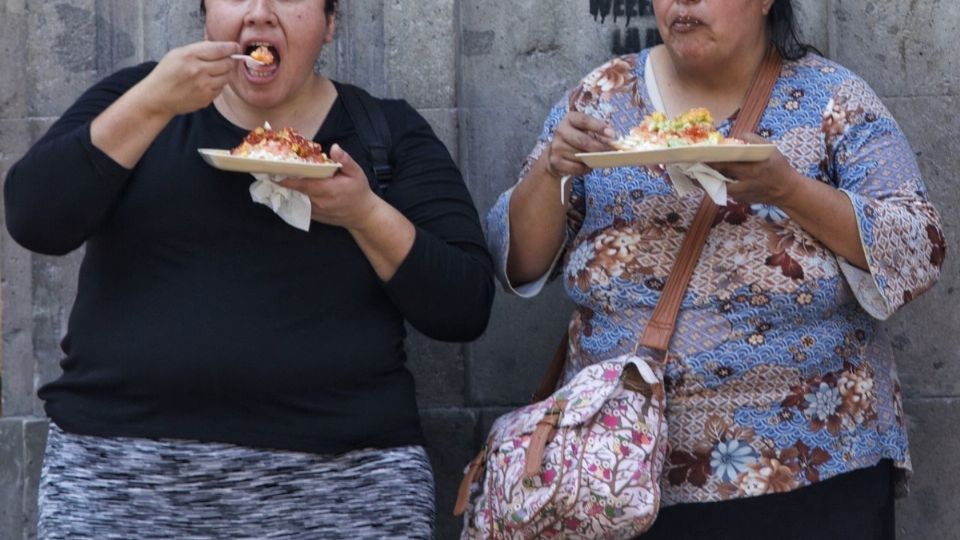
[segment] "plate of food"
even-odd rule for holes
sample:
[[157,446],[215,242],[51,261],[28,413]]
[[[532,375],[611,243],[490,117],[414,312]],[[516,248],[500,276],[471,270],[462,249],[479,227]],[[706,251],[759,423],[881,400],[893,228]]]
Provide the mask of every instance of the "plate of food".
[[670,120],[659,111],[645,117],[641,124],[613,143],[615,151],[575,154],[590,168],[601,168],[680,163],[750,161],[762,161],[771,155],[776,148],[775,144],[748,144],[740,140],[726,137],[715,129],[712,116],[707,109],[697,107]]
[[268,124],[250,132],[237,147],[229,150],[202,148],[198,150],[204,160],[215,168],[233,172],[260,173],[290,177],[325,178],[332,176],[342,166],[326,155],[319,144],[309,140],[290,128],[274,130]]

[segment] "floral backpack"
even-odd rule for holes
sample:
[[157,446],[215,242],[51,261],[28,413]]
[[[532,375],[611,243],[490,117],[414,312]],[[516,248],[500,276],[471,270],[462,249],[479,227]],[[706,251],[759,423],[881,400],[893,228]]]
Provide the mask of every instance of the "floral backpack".
[[[485,447],[469,466],[459,502],[466,511],[463,539],[602,538],[631,538],[650,527],[659,508],[660,490],[657,480],[666,454],[666,423],[664,415],[664,393],[657,367],[636,356],[626,356],[588,366],[549,398],[504,415],[495,422]],[[472,501],[466,502],[471,488],[475,491]]]
[[[567,539],[628,539],[645,532],[653,523],[661,505],[659,479],[667,450],[667,429],[663,371],[680,304],[719,207],[705,196],[681,247],[680,253],[639,343],[650,351],[649,356],[626,355],[588,366],[546,398],[497,418],[479,455],[468,465],[453,514],[465,516],[461,540],[562,538]],[[730,135],[737,138],[756,130],[780,71],[781,57],[772,46],[754,78]],[[554,389],[562,369],[565,354],[557,354],[541,388]]]

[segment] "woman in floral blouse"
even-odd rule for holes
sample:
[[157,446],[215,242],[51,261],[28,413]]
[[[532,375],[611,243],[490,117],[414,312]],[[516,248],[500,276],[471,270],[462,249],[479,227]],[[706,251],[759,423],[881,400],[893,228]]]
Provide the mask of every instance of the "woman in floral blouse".
[[[911,469],[900,392],[891,348],[878,323],[934,284],[944,259],[945,245],[937,212],[929,202],[914,155],[894,119],[866,83],[850,71],[818,55],[799,41],[790,0],[653,0],[663,45],[614,59],[589,74],[554,107],[516,185],[501,196],[487,218],[491,244],[502,283],[521,296],[534,296],[551,276],[559,276],[577,308],[572,318],[565,381],[584,366],[634,350],[702,195],[678,196],[662,168],[588,169],[572,155],[577,152],[610,150],[609,143],[657,109],[671,116],[693,107],[708,107],[726,135],[770,42],[786,60],[753,141],[772,140],[779,150],[764,162],[715,164],[717,169],[734,180],[684,298],[666,372],[670,450],[662,478],[664,508],[647,538],[893,538],[893,477]],[[561,205],[561,177],[572,176]]]

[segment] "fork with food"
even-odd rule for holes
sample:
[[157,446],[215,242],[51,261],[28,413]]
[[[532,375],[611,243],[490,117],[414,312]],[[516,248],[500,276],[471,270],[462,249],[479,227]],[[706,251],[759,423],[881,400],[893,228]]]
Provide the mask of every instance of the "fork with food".
[[269,66],[273,65],[275,62],[275,56],[271,51],[269,45],[255,44],[254,49],[247,54],[237,54],[231,55],[231,58],[245,61],[248,67]]

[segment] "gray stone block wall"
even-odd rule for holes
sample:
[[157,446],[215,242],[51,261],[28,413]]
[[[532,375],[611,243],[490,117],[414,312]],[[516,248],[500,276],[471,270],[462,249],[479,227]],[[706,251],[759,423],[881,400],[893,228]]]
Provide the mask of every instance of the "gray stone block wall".
[[[381,96],[404,97],[422,112],[459,163],[482,216],[512,182],[550,107],[579,77],[623,47],[644,43],[653,24],[650,16],[593,19],[588,0],[553,2],[490,0],[344,0],[338,22],[338,38],[317,61],[318,69],[337,79],[358,84]],[[956,431],[960,428],[960,313],[956,308],[960,230],[958,207],[960,68],[955,42],[960,23],[960,3],[946,0],[798,0],[801,21],[808,41],[866,78],[898,119],[917,153],[925,179],[943,215],[949,246],[946,272],[936,289],[897,314],[886,326],[893,339],[905,391],[915,469],[911,496],[898,504],[899,539],[960,538]],[[160,57],[168,50],[203,37],[196,0],[0,0],[0,177],[86,87],[116,69]],[[536,385],[565,324],[570,305],[556,286],[530,302],[498,293],[490,326],[483,338],[469,345],[435,343],[411,330],[408,351],[437,478],[439,538],[455,538],[460,524],[449,515],[462,468],[476,449],[494,417],[525,401]],[[0,289],[2,293],[2,355],[0,359],[0,540],[35,537],[36,482],[45,439],[45,420],[35,389],[58,374],[59,346],[73,298],[81,252],[58,258],[33,255],[16,245],[3,230],[0,234]]]

